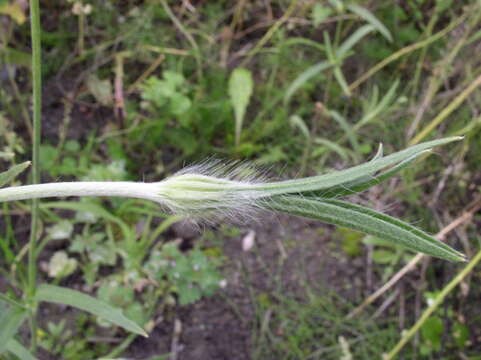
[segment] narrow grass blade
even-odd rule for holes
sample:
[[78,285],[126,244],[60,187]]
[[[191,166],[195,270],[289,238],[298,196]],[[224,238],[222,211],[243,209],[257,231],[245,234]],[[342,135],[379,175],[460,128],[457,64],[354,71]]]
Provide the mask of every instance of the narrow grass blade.
[[123,312],[118,308],[113,307],[106,303],[90,296],[74,290],[62,287],[45,284],[41,284],[36,293],[36,299],[39,301],[43,301],[62,304],[74,307],[90,313],[109,321],[116,325],[121,327],[130,332],[148,337],[147,333],[139,326],[136,323],[124,316]]
[[352,146],[356,154],[356,155],[360,153],[360,148],[356,133],[354,132],[352,128],[348,122],[342,115],[335,111],[330,110],[329,113],[330,117],[337,122],[344,132]]
[[37,358],[31,355],[31,353],[20,343],[14,339],[10,339],[8,343],[6,348],[7,350],[8,351],[22,360],[37,360]]
[[380,22],[370,11],[356,4],[351,3],[347,5],[348,9],[362,18],[367,22],[372,25],[390,42],[392,42],[392,36],[390,32],[385,25]]
[[26,319],[28,314],[24,309],[17,308],[13,308],[1,306],[0,309],[2,312],[0,315],[1,326],[0,327],[0,354],[6,350],[8,342],[10,341],[17,332],[20,327]]
[[340,146],[335,142],[329,140],[325,138],[315,138],[314,141],[315,144],[320,145],[324,147],[330,151],[337,153],[342,159],[346,161],[349,159],[349,155],[346,150]]
[[289,86],[286,91],[284,98],[284,104],[287,104],[294,93],[309,80],[323,71],[333,66],[329,61],[322,61],[313,66],[310,67],[300,74]]
[[372,109],[365,114],[362,119],[357,122],[352,128],[356,131],[374,119],[380,114],[388,109],[391,104],[395,101],[396,97],[396,91],[399,84],[399,80],[396,80],[392,85],[385,95],[377,105],[373,104]]
[[332,224],[342,226],[378,237],[411,250],[447,260],[456,261],[465,261],[465,256],[424,232],[408,224],[387,215],[379,213],[373,210],[349,203],[336,200],[315,200],[293,195],[291,196],[278,196],[264,202],[265,206],[270,209],[295,215],[317,219]]
[[31,163],[30,161],[27,161],[20,164],[14,166],[7,170],[7,171],[0,173],[0,187],[2,187],[11,181],[27,168],[29,167]]
[[341,59],[344,58],[351,48],[355,46],[362,38],[371,32],[375,30],[375,27],[372,25],[364,25],[358,29],[341,44],[337,50],[336,53],[337,58]]

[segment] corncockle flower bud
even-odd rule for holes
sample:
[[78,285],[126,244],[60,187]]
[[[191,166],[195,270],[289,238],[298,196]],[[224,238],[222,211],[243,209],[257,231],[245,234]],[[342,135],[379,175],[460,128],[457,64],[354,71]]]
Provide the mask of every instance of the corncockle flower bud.
[[50,197],[81,196],[113,196],[145,199],[154,201],[176,213],[203,219],[226,217],[236,220],[251,217],[256,210],[271,210],[318,219],[333,224],[339,225],[376,236],[413,250],[453,261],[465,261],[464,255],[458,252],[424,232],[406,223],[364,207],[338,200],[337,198],[359,192],[388,179],[420,157],[429,153],[432,147],[463,139],[461,137],[452,137],[419,144],[384,157],[381,148],[371,161],[343,170],[327,174],[305,178],[274,182],[268,182],[262,174],[244,163],[223,163],[219,161],[209,161],[183,170],[162,181],[151,183],[121,182],[81,182],[38,184],[0,189],[0,201],[8,201]]

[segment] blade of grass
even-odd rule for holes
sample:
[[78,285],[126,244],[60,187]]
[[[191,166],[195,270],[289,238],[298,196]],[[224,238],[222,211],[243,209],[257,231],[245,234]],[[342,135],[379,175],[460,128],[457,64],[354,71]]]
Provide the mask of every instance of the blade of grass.
[[373,75],[386,66],[392,62],[397,60],[403,56],[408,54],[414,51],[422,48],[438,40],[442,39],[445,35],[451,31],[459,25],[465,20],[467,15],[465,14],[458,18],[445,28],[432,36],[424,40],[405,47],[396,52],[390,56],[381,61],[371,68],[355,81],[349,85],[351,91],[358,87]]
[[287,104],[294,93],[309,80],[323,71],[328,69],[334,66],[330,62],[326,61],[322,61],[307,69],[300,74],[289,86],[286,91],[284,98],[284,104]]
[[371,25],[364,25],[358,29],[337,48],[336,54],[338,58],[344,58],[348,53],[350,49],[354,46],[365,36],[376,29]]
[[[40,12],[39,0],[30,0],[30,13],[31,31],[32,51],[33,103],[33,117],[32,162],[32,183],[36,184],[40,182],[40,163],[41,123],[41,40]],[[39,218],[39,199],[32,199],[31,223],[29,244],[28,257],[28,268],[27,297],[31,303],[32,309],[30,316],[31,338],[31,349],[35,353],[37,342],[36,338],[37,334],[36,305],[34,298],[36,289],[36,278],[37,274],[36,261],[36,254],[37,230]]]
[[6,350],[8,342],[14,337],[20,327],[26,319],[28,315],[28,312],[21,308],[15,307],[11,307],[5,311],[1,314],[0,318],[2,322],[0,329],[0,354]]
[[10,339],[10,340],[7,344],[7,350],[11,353],[18,357],[19,359],[24,360],[37,360],[37,358],[33,356],[32,355],[23,345],[14,339]]
[[383,360],[393,360],[401,350],[418,331],[426,321],[443,302],[446,297],[466,276],[472,272],[474,268],[481,260],[481,249],[462,270],[446,285],[432,303],[423,313],[416,323],[403,335],[398,343],[390,352],[383,356]]
[[430,134],[433,129],[434,129],[443,121],[455,110],[460,106],[473,91],[481,85],[481,75],[480,75],[464,90],[447,106],[423,129],[409,142],[409,146],[410,145],[416,144]]
[[31,162],[27,161],[20,164],[11,167],[11,168],[4,172],[0,173],[0,187],[1,187],[13,180],[29,166],[30,166]]
[[115,308],[108,304],[83,293],[70,289],[62,287],[45,284],[43,284],[38,287],[36,298],[39,301],[43,301],[62,304],[74,307],[98,316],[111,322],[116,325],[121,327],[129,331],[143,336],[148,337],[147,333],[139,326],[136,323],[124,316],[122,310]]
[[392,42],[392,36],[389,30],[368,10],[356,4],[352,3],[347,5],[348,9],[359,16],[374,27],[390,42]]

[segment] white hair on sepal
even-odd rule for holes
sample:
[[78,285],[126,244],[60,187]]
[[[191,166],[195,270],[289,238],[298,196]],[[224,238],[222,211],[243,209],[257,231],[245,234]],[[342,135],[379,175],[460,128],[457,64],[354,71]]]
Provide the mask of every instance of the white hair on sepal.
[[254,185],[265,183],[268,179],[264,172],[247,161],[226,161],[211,158],[196,164],[188,166],[169,177],[157,183],[159,202],[173,213],[187,216],[195,219],[195,222],[208,223],[215,223],[219,221],[227,221],[235,223],[242,223],[256,221],[261,210],[266,210],[260,204],[259,199],[270,196],[267,192],[254,189]]
[[267,170],[263,169],[247,160],[224,160],[212,157],[197,163],[186,167],[176,172],[173,176],[188,174],[195,174],[218,178],[251,184],[263,183],[270,179],[267,176]]

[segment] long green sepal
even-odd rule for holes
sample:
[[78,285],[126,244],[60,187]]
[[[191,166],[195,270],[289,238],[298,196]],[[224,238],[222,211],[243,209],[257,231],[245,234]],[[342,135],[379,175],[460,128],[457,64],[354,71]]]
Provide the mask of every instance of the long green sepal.
[[350,195],[364,191],[371,187],[379,184],[389,179],[414,162],[419,157],[430,152],[430,150],[426,150],[413,155],[405,160],[383,172],[378,175],[368,176],[354,180],[355,181],[346,182],[340,185],[333,187],[326,191],[317,191],[304,194],[306,196],[317,196],[325,199],[336,198]]
[[[397,164],[435,146],[443,145],[451,142],[460,140],[464,137],[449,137],[442,139],[436,140],[419,144],[387,156],[356,166],[343,170],[328,174],[306,178],[276,182],[258,184],[250,187],[250,190],[264,191],[271,195],[277,195],[291,193],[301,194],[316,191],[324,191],[329,192],[330,189],[362,179],[368,176],[374,176],[376,172]],[[238,190],[245,190],[244,187]]]
[[294,195],[273,197],[263,203],[266,208],[286,213],[320,220],[324,222],[345,227],[381,238],[408,249],[447,260],[456,261],[466,261],[463,254],[453,249],[424,232],[406,223],[389,216],[361,206],[337,200],[316,200]]

